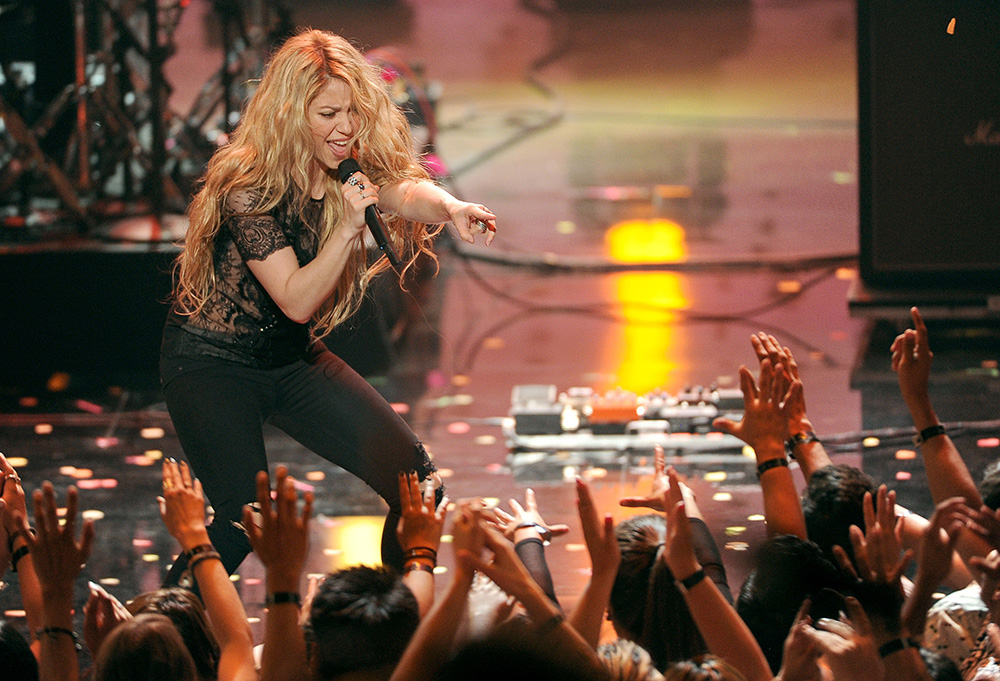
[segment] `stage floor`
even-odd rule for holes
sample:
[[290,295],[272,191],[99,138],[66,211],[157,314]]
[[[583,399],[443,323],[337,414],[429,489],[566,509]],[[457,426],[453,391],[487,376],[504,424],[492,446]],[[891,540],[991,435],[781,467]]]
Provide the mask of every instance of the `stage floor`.
[[[794,351],[804,381],[810,416],[839,461],[859,465],[898,489],[901,501],[926,514],[931,506],[920,461],[895,457],[907,445],[910,425],[889,365],[889,342],[909,321],[906,300],[879,320],[851,317],[847,295],[855,278],[858,237],[854,3],[843,0],[792,2],[723,0],[701,3],[623,3],[615,12],[557,11],[551,19],[528,11],[513,0],[490,3],[488,11],[459,0],[402,3],[295,3],[294,22],[342,31],[370,47],[392,44],[441,85],[439,151],[455,176],[450,188],[462,197],[488,205],[499,217],[499,235],[491,248],[441,241],[441,274],[413,297],[417,311],[385,368],[369,374],[370,381],[403,413],[443,469],[451,498],[486,497],[503,506],[533,488],[545,519],[573,529],[546,549],[558,596],[570,605],[587,580],[588,559],[575,513],[573,478],[581,474],[592,481],[600,506],[619,520],[631,514],[616,501],[648,485],[649,459],[642,453],[564,451],[541,457],[510,457],[502,430],[515,386],[530,384],[676,393],[691,385],[735,388],[738,366],[755,362],[748,336],[760,329],[774,334]],[[45,481],[81,487],[82,508],[97,521],[97,543],[83,575],[123,599],[157,586],[177,549],[157,515],[158,461],[182,456],[156,386],[77,384],[70,373],[44,389],[4,388],[0,451],[21,461],[21,474],[30,489]],[[367,487],[276,431],[268,431],[271,465],[284,464],[317,495],[309,573],[376,559],[383,504]],[[734,591],[739,588],[765,535],[760,494],[751,462],[737,454],[715,459],[694,457],[682,446],[675,452],[722,550]],[[993,420],[1000,344],[989,325],[940,321],[930,326],[937,367],[932,386],[944,420]],[[220,53],[203,34],[209,3],[194,1],[178,31],[179,52],[167,66],[177,108],[186,107]],[[260,636],[264,590],[260,565],[252,556],[241,568],[237,584]],[[997,455],[995,432],[973,428],[958,441],[976,471]],[[692,263],[680,271],[607,272],[610,260],[672,259]],[[534,60],[551,52],[554,60],[536,74],[542,90],[523,79]],[[17,618],[16,589],[0,591],[0,609]],[[863,449],[862,438],[880,429],[881,445]],[[446,571],[453,559],[445,547],[440,562]]]

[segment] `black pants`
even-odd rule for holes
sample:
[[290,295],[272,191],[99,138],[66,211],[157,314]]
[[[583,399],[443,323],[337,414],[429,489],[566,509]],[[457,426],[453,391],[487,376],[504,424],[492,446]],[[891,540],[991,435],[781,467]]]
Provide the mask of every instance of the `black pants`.
[[[388,503],[389,509],[382,535],[382,562],[401,569],[403,555],[394,531],[399,519],[398,474],[402,471],[417,471],[421,480],[435,470],[417,436],[376,390],[342,360],[323,348],[305,360],[275,369],[254,369],[219,360],[163,356],[160,363],[167,406],[183,451],[216,513],[208,533],[228,572],[233,573],[252,549],[242,529],[232,523],[242,523],[242,506],[256,499],[256,472],[268,469],[262,429],[265,422],[275,425],[309,449],[362,479]],[[168,573],[166,584],[176,584],[187,566],[182,554]]]

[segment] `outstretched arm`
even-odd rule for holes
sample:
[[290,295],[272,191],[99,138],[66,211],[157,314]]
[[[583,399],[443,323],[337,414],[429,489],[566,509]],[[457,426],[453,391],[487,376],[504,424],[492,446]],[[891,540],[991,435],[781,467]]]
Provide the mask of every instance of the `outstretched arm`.
[[[3,485],[0,495],[5,505],[2,524],[6,535],[3,540],[3,551],[11,551],[6,560],[18,573],[18,581],[22,602],[30,635],[32,650],[37,658],[40,652],[40,644],[34,633],[41,627],[42,609],[42,598],[41,589],[35,569],[33,557],[28,549],[27,539],[24,534],[33,530],[22,530],[19,524],[18,518],[27,518],[26,498],[18,473],[2,454],[0,454],[0,473]],[[0,567],[6,568],[0,560]]]
[[590,646],[596,648],[599,642],[600,630],[609,602],[621,557],[611,514],[600,515],[593,500],[589,486],[584,480],[576,478],[578,510],[584,537],[590,557],[592,568],[591,578],[580,597],[570,617],[570,623]]
[[783,438],[789,443],[792,455],[798,463],[807,484],[815,471],[832,463],[822,443],[815,434],[813,425],[806,412],[806,404],[797,362],[788,346],[781,346],[774,336],[761,332],[751,337],[751,342],[759,362],[769,358],[772,368],[780,364],[784,370],[791,387],[783,402],[781,410],[786,419],[786,431]]
[[253,655],[253,639],[242,602],[226,570],[210,542],[205,523],[205,500],[200,481],[193,478],[186,463],[166,459],[163,464],[163,496],[159,498],[161,517],[168,530],[188,555],[188,566],[197,581],[205,607],[220,647],[218,681],[256,681],[257,677]]
[[446,495],[435,508],[434,483],[429,477],[422,492],[416,472],[399,473],[399,491],[401,503],[401,519],[397,527],[398,540],[404,552],[403,581],[416,597],[421,618],[428,613],[434,601],[434,569],[437,564],[437,553],[440,543],[441,534],[449,501]]
[[690,613],[710,651],[736,667],[748,681],[770,681],[773,677],[769,665],[752,633],[714,583],[708,579],[695,557],[690,528],[685,513],[685,505],[676,472],[671,468],[668,472],[671,484],[665,500],[668,511],[666,550],[663,557],[682,590]]
[[307,492],[302,514],[297,513],[297,493],[284,465],[276,468],[275,498],[272,503],[267,471],[259,471],[257,477],[257,499],[260,509],[260,525],[255,524],[250,510],[244,507],[244,522],[251,545],[266,569],[266,586],[268,605],[261,665],[261,681],[304,679],[308,676],[304,635],[299,622],[299,583],[308,548],[308,535],[312,504],[312,494]]
[[384,209],[411,221],[432,224],[452,222],[463,240],[473,244],[476,236],[484,233],[475,220],[480,220],[487,225],[485,233],[485,243],[490,246],[496,234],[496,215],[480,204],[474,204],[459,200],[442,188],[427,180],[406,180],[401,182],[387,185],[379,189],[380,204]]
[[79,675],[76,647],[77,636],[73,631],[73,585],[91,551],[94,534],[93,524],[89,520],[84,523],[80,540],[76,539],[78,496],[75,487],[68,487],[65,524],[60,526],[54,489],[50,482],[44,482],[41,490],[36,490],[34,494],[35,534],[30,533],[26,518],[19,516],[18,520],[34,562],[34,566],[41,589],[42,603],[41,627],[38,632],[40,642],[39,681],[75,681]]

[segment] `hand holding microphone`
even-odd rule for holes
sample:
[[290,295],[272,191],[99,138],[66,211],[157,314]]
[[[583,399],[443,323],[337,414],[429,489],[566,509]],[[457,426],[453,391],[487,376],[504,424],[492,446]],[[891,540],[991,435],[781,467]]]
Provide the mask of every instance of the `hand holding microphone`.
[[[394,270],[400,274],[403,269],[403,264],[395,250],[389,237],[388,232],[377,206],[371,204],[365,208],[365,221],[380,250],[385,254]],[[341,162],[338,167],[338,177],[342,183],[360,185],[360,181],[352,176],[362,170],[356,160],[349,158]]]

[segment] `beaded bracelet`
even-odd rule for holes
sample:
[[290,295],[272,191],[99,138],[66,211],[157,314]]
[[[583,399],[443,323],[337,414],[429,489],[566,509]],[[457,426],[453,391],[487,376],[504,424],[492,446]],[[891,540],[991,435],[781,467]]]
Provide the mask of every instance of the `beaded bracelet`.
[[196,556],[200,554],[215,551],[214,546],[210,543],[206,543],[195,546],[183,553],[189,562]]
[[82,649],[82,647],[79,642],[78,634],[72,630],[60,627],[43,627],[35,631],[36,638],[41,639],[44,635],[50,638],[54,638],[59,635],[65,635],[72,638],[75,650],[79,653]]
[[187,569],[193,573],[194,568],[201,562],[212,559],[216,559],[221,561],[221,557],[219,553],[213,550],[214,551],[203,552],[196,556],[188,562]]
[[410,560],[404,566],[404,575],[414,571],[423,571],[432,574],[434,573],[434,566],[414,560]]

